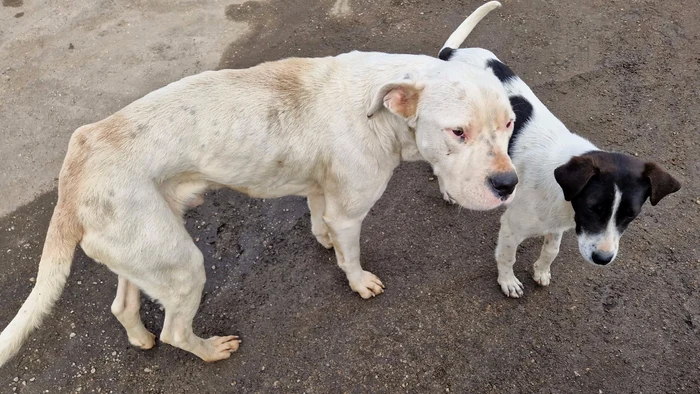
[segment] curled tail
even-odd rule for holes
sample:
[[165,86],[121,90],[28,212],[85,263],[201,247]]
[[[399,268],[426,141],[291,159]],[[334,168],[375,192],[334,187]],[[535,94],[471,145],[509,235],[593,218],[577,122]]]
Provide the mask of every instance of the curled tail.
[[54,211],[49,227],[40,262],[35,286],[17,314],[0,335],[0,367],[16,354],[32,330],[40,325],[42,319],[50,310],[62,292],[69,274],[76,246],[80,238],[80,228],[74,216],[70,210],[63,209],[59,196],[59,202]]
[[438,57],[442,60],[449,60],[453,50],[460,47],[466,38],[480,21],[490,12],[495,9],[500,7],[501,3],[497,1],[491,1],[477,8],[472,14],[468,16],[462,24],[452,33],[443,46],[439,53]]

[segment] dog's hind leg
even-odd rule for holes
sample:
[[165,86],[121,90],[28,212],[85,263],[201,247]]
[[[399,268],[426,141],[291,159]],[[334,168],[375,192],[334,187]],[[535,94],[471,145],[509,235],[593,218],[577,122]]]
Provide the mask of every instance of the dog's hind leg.
[[112,312],[126,330],[129,341],[131,344],[145,350],[153,347],[155,343],[155,336],[144,327],[139,314],[140,306],[140,291],[134,284],[129,282],[125,277],[119,276],[118,281],[117,293],[111,307]]
[[[183,221],[173,211],[161,194],[147,185],[138,188],[134,188],[126,200],[120,201],[116,209],[121,212],[118,225],[100,227],[87,233],[81,245],[89,256],[103,262],[114,272],[127,280],[122,285],[134,285],[162,304],[165,310],[165,322],[160,337],[161,341],[191,352],[206,361],[214,361],[228,358],[232,352],[238,349],[240,342],[236,336],[201,338],[193,333],[192,322],[198,308],[206,279],[202,254],[186,231]],[[118,291],[115,309],[120,320],[126,318],[128,332],[136,317],[135,308],[124,308],[131,313],[120,311],[119,305],[136,305],[137,289],[130,286],[121,286],[122,292]]]
[[206,339],[201,338],[195,335],[192,328],[193,319],[197,311],[206,279],[203,261],[203,255],[190,238],[184,241],[184,237],[177,237],[176,246],[168,255],[173,259],[157,272],[154,272],[146,279],[152,281],[153,296],[161,302],[165,310],[165,320],[163,329],[160,336],[161,341],[190,352],[208,362],[229,358],[231,353],[238,349],[240,342],[237,336],[213,337]]
[[513,266],[516,260],[516,254],[518,246],[525,239],[513,232],[508,216],[508,211],[501,216],[501,224],[498,241],[495,253],[498,271],[498,283],[506,296],[514,298],[520,298],[523,294],[524,286],[515,275],[513,271]]
[[538,259],[533,266],[533,278],[539,285],[544,286],[549,285],[551,278],[550,265],[556,257],[558,255],[563,233],[559,232],[545,235],[541,253]]
[[311,229],[313,234],[321,245],[327,249],[329,249],[333,247],[329,229],[323,218],[326,206],[325,200],[325,196],[321,194],[317,194],[313,195],[308,195],[307,200],[311,215]]

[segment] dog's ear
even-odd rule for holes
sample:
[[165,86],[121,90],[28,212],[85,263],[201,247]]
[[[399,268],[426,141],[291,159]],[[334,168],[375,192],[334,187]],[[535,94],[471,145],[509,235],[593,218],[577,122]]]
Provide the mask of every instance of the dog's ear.
[[418,104],[423,87],[413,82],[402,81],[400,82],[392,82],[382,86],[374,98],[367,114],[367,117],[370,118],[383,107],[387,108],[393,113],[406,119],[415,117]]
[[664,197],[681,189],[681,183],[669,174],[658,164],[651,162],[646,162],[643,176],[648,178],[651,186],[651,192],[650,201],[653,207]]
[[598,169],[594,162],[590,157],[582,156],[574,156],[570,161],[554,170],[554,175],[557,182],[563,190],[564,196],[566,201],[571,201],[585,186],[593,175],[597,173]]

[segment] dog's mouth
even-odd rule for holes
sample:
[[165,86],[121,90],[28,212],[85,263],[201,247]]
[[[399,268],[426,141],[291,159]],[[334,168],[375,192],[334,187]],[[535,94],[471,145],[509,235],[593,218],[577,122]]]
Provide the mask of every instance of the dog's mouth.
[[510,203],[513,199],[515,194],[515,190],[509,194],[505,195],[501,195],[494,193],[494,196],[502,202],[500,203],[506,204]]

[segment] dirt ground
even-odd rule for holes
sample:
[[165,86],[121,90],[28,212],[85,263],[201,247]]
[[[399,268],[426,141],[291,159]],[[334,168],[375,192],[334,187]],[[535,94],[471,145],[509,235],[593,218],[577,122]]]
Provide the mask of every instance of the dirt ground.
[[[194,328],[201,335],[239,334],[244,344],[229,360],[206,365],[192,355],[163,344],[147,352],[130,347],[122,328],[108,310],[116,288],[116,276],[79,253],[62,297],[49,318],[29,339],[19,355],[0,370],[0,392],[40,393],[47,392],[278,392],[634,393],[700,393],[700,159],[700,85],[700,5],[694,0],[602,1],[504,1],[504,7],[485,18],[466,44],[490,49],[521,76],[564,123],[602,148],[634,154],[661,163],[683,183],[683,189],[652,208],[649,204],[623,237],[618,261],[606,268],[594,267],[580,258],[572,233],[565,236],[549,288],[538,288],[529,275],[541,242],[531,239],[522,245],[515,271],[527,288],[525,299],[506,299],[498,289],[493,254],[500,212],[469,212],[444,204],[426,163],[402,164],[362,228],[362,263],[387,284],[386,294],[366,301],[351,292],[331,253],[320,247],[310,233],[309,214],[303,198],[256,200],[228,191],[209,193],[205,204],[188,215],[188,228],[204,253],[208,281]],[[219,67],[244,67],[289,56],[321,56],[356,50],[435,54],[446,37],[482,1],[342,0],[272,0],[262,3],[217,3],[218,17],[207,18],[206,29],[225,29],[238,22],[246,34],[222,46]],[[9,322],[30,291],[56,193],[54,189],[0,219],[0,328]],[[109,91],[85,98],[82,116],[98,120],[126,96]],[[140,70],[174,66],[116,57],[110,60],[115,79]],[[143,300],[142,316],[147,329],[159,333],[164,315],[156,303]],[[124,15],[117,13],[105,18],[149,24],[147,2],[135,2]],[[37,106],[44,102],[39,84],[29,91],[3,94],[4,115],[12,112],[13,94],[37,94]],[[168,39],[175,55],[188,47],[175,32]],[[55,73],[80,78],[81,68],[56,66]],[[36,190],[1,190],[3,199],[37,192]],[[84,30],[80,37],[91,41],[101,30]],[[0,8],[3,13],[20,13],[23,5]],[[36,121],[35,128],[52,124],[48,115]],[[66,122],[60,136],[69,136],[74,124]],[[129,94],[146,93],[152,85],[144,84]],[[13,128],[6,128],[2,138],[12,141]],[[66,146],[47,147],[56,157]],[[25,59],[9,59],[22,70]],[[4,7],[22,1],[3,0]]]

